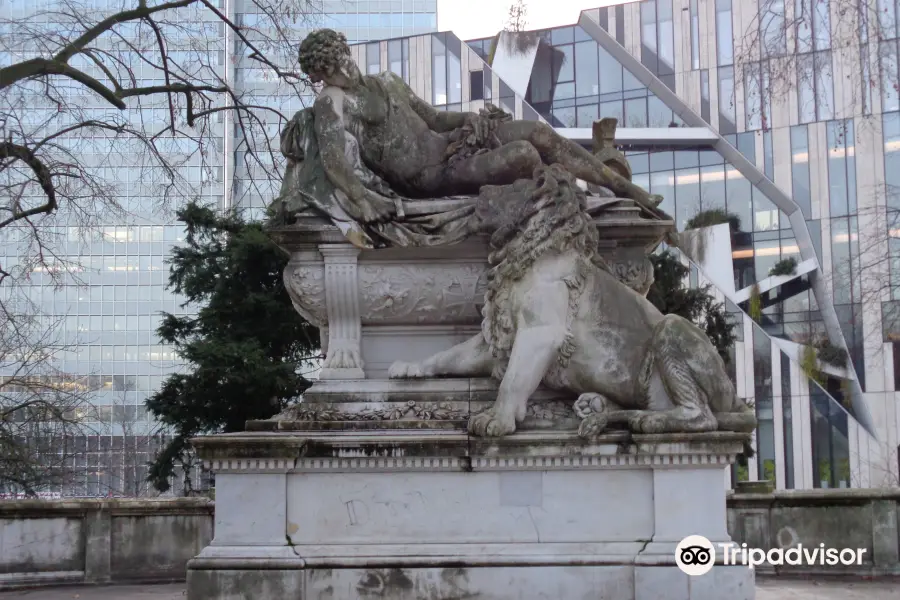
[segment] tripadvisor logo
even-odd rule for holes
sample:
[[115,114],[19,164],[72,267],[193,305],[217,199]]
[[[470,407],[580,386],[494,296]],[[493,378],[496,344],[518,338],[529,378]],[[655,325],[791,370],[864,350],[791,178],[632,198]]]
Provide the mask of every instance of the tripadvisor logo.
[[[721,564],[727,566],[745,566],[751,569],[764,565],[775,566],[789,565],[794,566],[814,566],[861,565],[867,549],[835,548],[827,548],[823,542],[816,546],[805,546],[801,543],[786,549],[778,548],[767,550],[759,548],[749,548],[746,543],[739,545],[733,542],[717,544],[722,557]],[[708,539],[702,536],[693,535],[685,538],[677,545],[675,552],[676,563],[680,570],[690,576],[696,576],[708,573],[716,562],[716,549]]]
[[706,574],[711,570],[715,562],[716,551],[711,542],[703,536],[693,535],[685,538],[677,545],[675,552],[676,564],[681,571],[691,576],[697,576]]

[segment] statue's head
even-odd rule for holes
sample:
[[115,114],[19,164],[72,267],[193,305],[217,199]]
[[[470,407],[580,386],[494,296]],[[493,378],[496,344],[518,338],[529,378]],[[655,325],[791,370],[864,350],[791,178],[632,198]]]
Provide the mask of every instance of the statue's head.
[[359,72],[352,58],[346,36],[331,29],[320,29],[310,33],[302,42],[299,49],[298,58],[302,71],[308,75],[311,81],[315,83],[322,82],[344,88]]

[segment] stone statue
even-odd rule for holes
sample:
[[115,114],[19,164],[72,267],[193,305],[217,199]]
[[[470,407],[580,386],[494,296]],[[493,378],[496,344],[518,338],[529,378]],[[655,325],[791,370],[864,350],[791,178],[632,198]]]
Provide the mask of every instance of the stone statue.
[[513,432],[526,415],[527,400],[542,382],[548,387],[580,394],[574,409],[583,419],[580,434],[591,438],[611,423],[624,423],[637,433],[752,431],[756,425],[755,413],[737,397],[720,355],[702,331],[681,316],[661,314],[649,301],[617,280],[598,253],[598,231],[585,211],[585,195],[569,172],[558,165],[539,168],[533,179],[483,189],[476,211],[485,227],[493,230],[482,332],[469,340],[418,363],[396,362],[389,368],[393,378],[474,377],[491,375],[501,381],[497,400],[491,408],[470,418],[469,431],[478,436],[502,436]]
[[[665,217],[655,208],[663,198],[651,195],[573,141],[564,138],[543,122],[517,121],[491,107],[479,113],[439,111],[418,96],[396,74],[362,75],[353,60],[344,35],[327,28],[313,32],[300,44],[299,65],[312,81],[325,83],[311,111],[298,113],[282,134],[282,150],[303,173],[286,177],[280,198],[282,209],[297,208],[296,199],[313,197],[315,205],[339,222],[359,224],[350,240],[368,248],[378,244],[370,238],[381,237],[394,244],[446,243],[464,233],[466,226],[455,222],[461,215],[442,215],[409,224],[403,212],[403,199],[428,199],[459,195],[477,195],[483,186],[508,184],[531,177],[536,168],[556,163],[584,182],[609,188],[616,196],[633,200],[654,217]],[[315,156],[297,150],[314,143]],[[401,227],[385,228],[376,225],[394,222]],[[313,169],[321,169],[321,175],[312,174]],[[299,164],[310,160],[309,168]],[[355,227],[346,224],[345,233]]]

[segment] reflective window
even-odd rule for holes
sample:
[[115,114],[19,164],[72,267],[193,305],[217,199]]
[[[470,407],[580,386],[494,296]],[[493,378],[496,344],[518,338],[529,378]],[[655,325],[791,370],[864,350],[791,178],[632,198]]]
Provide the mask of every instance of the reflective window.
[[833,297],[835,304],[849,304],[859,297],[857,280],[859,271],[858,256],[858,235],[855,218],[834,218],[830,221],[832,241],[831,245],[832,255],[832,265]]
[[709,80],[709,70],[703,70],[700,72],[701,110],[701,116],[706,123],[711,123],[710,91]]
[[575,44],[575,74],[576,95],[580,97],[600,94],[599,85],[599,71],[598,44],[592,40]]
[[380,64],[380,51],[378,43],[366,44],[367,70],[367,74],[375,74],[379,73],[381,69]]
[[755,326],[752,328],[753,342],[754,392],[756,415],[758,420],[757,437],[757,459],[758,479],[775,481],[775,432],[774,428],[772,360],[771,341],[769,337]]
[[890,277],[892,298],[900,301],[900,113],[887,113],[882,116],[883,122],[884,154],[885,158],[885,193],[886,197],[885,220],[888,233],[890,265]]
[[573,45],[555,46],[553,54],[553,67],[554,79],[557,83],[562,82],[568,82],[573,80],[575,75],[574,60],[574,49]]
[[448,102],[447,79],[447,56],[446,47],[443,40],[444,36],[440,34],[434,34],[432,37],[432,103],[435,105],[446,105]]
[[672,0],[657,0],[659,72],[661,74],[669,74],[674,73],[675,60],[674,45],[674,33],[673,10]]
[[590,104],[586,105],[578,106],[576,112],[576,126],[590,128],[596,120],[598,120],[598,104]]
[[815,488],[850,488],[850,473],[847,413],[833,400],[814,384],[810,383],[811,399],[810,406],[813,464],[813,484]]
[[896,0],[878,0],[877,2],[879,25],[881,36],[885,39],[897,38],[897,4]]
[[401,77],[405,82],[409,83],[409,40],[405,38],[401,40],[392,40],[388,42],[388,62],[389,70]]
[[489,66],[485,65],[483,69],[483,98],[486,100],[491,100],[493,96],[492,91],[492,71]]
[[657,59],[658,55],[657,48],[656,15],[656,4],[655,0],[640,2],[641,36],[641,58],[643,63],[655,74],[657,73]]
[[716,20],[716,37],[718,65],[731,65],[733,62],[733,43],[732,4],[732,0],[715,0]]
[[804,123],[832,119],[834,114],[834,95],[831,52],[825,52],[802,55],[797,58],[797,87],[799,120]]
[[766,177],[772,181],[775,181],[774,160],[774,154],[772,136],[772,132],[766,129],[763,133],[764,170]]
[[479,70],[480,71],[472,71],[469,73],[470,79],[470,100],[480,100],[484,99],[484,72]]
[[599,94],[606,94],[619,93],[623,91],[623,68],[619,62],[614,58],[603,48],[598,48],[599,64],[599,69],[603,76],[599,80]]
[[700,34],[700,25],[698,4],[698,0],[690,0],[690,22],[691,44],[691,68],[695,70],[700,68],[700,44],[699,40]]
[[898,73],[900,73],[900,64],[897,40],[889,40],[891,41],[882,42],[879,47],[879,56],[883,75],[881,87],[882,99],[882,109],[884,112],[900,110],[900,86],[898,86]]
[[745,64],[744,75],[745,109],[745,126],[746,130],[769,129],[771,112],[770,69],[769,60]]
[[551,44],[555,46],[562,44],[570,44],[574,42],[574,27],[563,27],[551,30]]
[[731,134],[736,132],[735,104],[734,95],[734,76],[732,67],[722,67],[718,68],[719,82],[719,133],[724,134]]
[[462,102],[462,87],[461,80],[462,76],[461,65],[461,41],[453,35],[446,35],[447,61],[447,81],[448,103],[452,104]]
[[758,232],[771,231],[779,229],[780,223],[780,212],[771,200],[754,187],[752,192],[754,217],[753,230]]
[[674,30],[672,0],[646,0],[640,4],[641,28],[641,42],[642,46],[641,57],[643,63],[656,75],[674,74]]
[[785,5],[783,0],[759,0],[759,14],[761,46],[760,50],[762,57],[779,56],[786,53]]
[[[805,218],[811,218],[810,174],[809,165],[809,150],[807,125],[792,127],[790,132],[791,146],[792,186],[792,195],[794,200],[799,206]],[[900,168],[900,161],[898,161],[898,168]]]
[[844,216],[857,213],[856,188],[855,152],[855,140],[853,124],[853,120],[831,121],[826,124],[826,133],[828,149],[828,170],[830,213],[831,217]]

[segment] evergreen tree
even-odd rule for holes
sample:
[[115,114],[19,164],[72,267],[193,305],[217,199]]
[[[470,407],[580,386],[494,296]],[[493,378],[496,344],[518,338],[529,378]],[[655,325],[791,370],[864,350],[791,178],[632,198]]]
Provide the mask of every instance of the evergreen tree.
[[682,264],[674,253],[668,250],[649,256],[654,268],[655,281],[646,297],[664,314],[677,314],[693,322],[703,329],[726,363],[730,361],[729,352],[736,339],[733,331],[734,325],[728,319],[724,304],[717,301],[710,292],[711,286],[707,285],[696,288],[691,288],[684,285],[684,279],[690,271],[689,267]]
[[283,283],[282,274],[289,256],[271,241],[259,223],[246,222],[235,211],[224,215],[192,202],[176,214],[186,228],[186,245],[174,248],[167,262],[171,267],[168,288],[185,297],[185,306],[199,307],[195,315],[177,316],[165,313],[157,333],[163,343],[171,344],[187,368],[166,378],[160,390],[147,400],[148,410],[163,424],[173,429],[173,436],[151,465],[149,479],[158,490],[166,491],[177,466],[190,461],[190,437],[206,433],[243,431],[247,420],[266,419],[280,412],[290,400],[297,398],[310,384],[302,374],[307,361],[319,351],[317,331],[295,311]]

